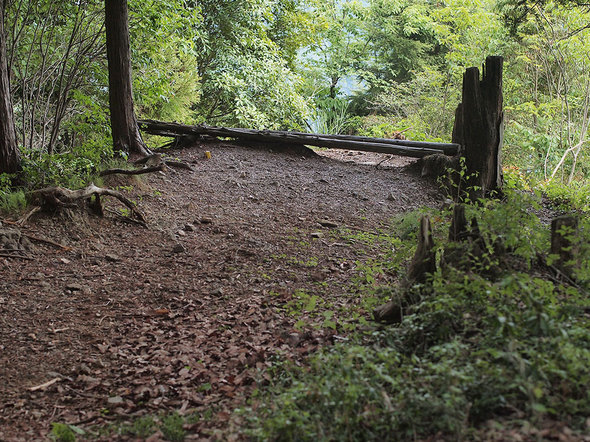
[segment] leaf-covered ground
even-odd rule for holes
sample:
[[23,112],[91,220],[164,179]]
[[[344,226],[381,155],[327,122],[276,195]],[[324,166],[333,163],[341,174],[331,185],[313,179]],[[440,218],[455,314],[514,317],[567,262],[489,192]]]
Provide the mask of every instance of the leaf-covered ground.
[[[374,232],[397,215],[425,206],[439,206],[442,198],[436,187],[404,168],[409,160],[379,155],[325,151],[316,156],[240,147],[218,142],[172,154],[194,165],[194,172],[172,170],[137,180],[115,179],[108,183],[133,199],[148,218],[148,229],[126,223],[110,211],[101,219],[73,211],[54,215],[38,214],[20,231],[29,237],[50,239],[66,248],[33,239],[22,255],[31,259],[0,258],[0,440],[31,440],[47,438],[54,422],[69,424],[86,431],[98,428],[107,432],[92,438],[112,439],[125,422],[135,422],[142,416],[163,416],[175,412],[192,418],[184,423],[189,439],[228,437],[227,420],[232,410],[243,402],[257,381],[269,375],[265,370],[274,358],[301,360],[318,347],[342,339],[347,330],[370,316],[352,286],[361,268],[378,250],[364,243],[347,240],[347,232]],[[315,304],[322,303],[330,315],[314,316]],[[17,228],[6,218],[0,227],[6,231]],[[110,209],[121,214],[124,210],[113,202]],[[212,159],[205,159],[204,150],[211,150]]]

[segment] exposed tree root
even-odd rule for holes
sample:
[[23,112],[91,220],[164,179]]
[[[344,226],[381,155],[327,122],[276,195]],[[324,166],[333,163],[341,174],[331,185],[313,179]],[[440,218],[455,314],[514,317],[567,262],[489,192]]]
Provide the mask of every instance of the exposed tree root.
[[18,220],[15,224],[19,226],[24,226],[30,217],[41,210],[41,206],[34,206],[22,217]]
[[31,261],[35,259],[34,258],[24,255],[16,253],[10,253],[0,252],[0,257],[4,258],[15,259],[27,260]]
[[71,250],[71,248],[45,238],[41,238],[36,236],[24,233],[23,232],[23,236],[27,237],[30,240],[47,244],[51,245],[62,250]]
[[82,200],[87,199],[91,200],[94,195],[94,201],[90,201],[90,206],[95,213],[102,215],[103,213],[100,196],[109,196],[117,199],[129,209],[133,217],[144,226],[147,224],[146,220],[143,214],[136,208],[134,203],[117,191],[98,187],[91,183],[90,185],[83,189],[73,191],[69,189],[60,187],[50,187],[34,191],[29,194],[29,199],[36,207],[21,220],[24,223],[35,212],[41,210],[54,210],[67,207],[71,208],[76,206],[76,202]]
[[163,158],[161,154],[157,153],[139,159],[133,162],[136,165],[145,165],[146,167],[155,166],[162,164],[169,167],[179,168],[192,171],[194,170],[189,164],[182,162],[178,161],[170,160]]
[[163,161],[165,162],[166,166],[171,167],[183,169],[191,171],[195,170],[189,165],[189,164],[178,161],[168,160]]
[[115,174],[130,175],[137,175],[155,172],[160,171],[164,171],[166,167],[164,163],[160,163],[158,166],[139,168],[141,169],[134,169],[130,170],[117,168],[105,170],[99,173],[101,177]]

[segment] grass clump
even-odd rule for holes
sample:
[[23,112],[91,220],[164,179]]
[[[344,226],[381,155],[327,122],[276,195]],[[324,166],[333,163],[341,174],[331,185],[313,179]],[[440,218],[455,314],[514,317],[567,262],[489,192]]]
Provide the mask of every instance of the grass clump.
[[173,413],[162,418],[160,428],[166,440],[174,442],[178,442],[183,441],[186,435],[186,432],[183,427],[184,423],[184,418],[177,413]]
[[77,438],[76,435],[85,436],[86,432],[80,428],[74,425],[70,425],[63,423],[53,422],[51,431],[49,435],[49,439],[58,442],[75,442]]

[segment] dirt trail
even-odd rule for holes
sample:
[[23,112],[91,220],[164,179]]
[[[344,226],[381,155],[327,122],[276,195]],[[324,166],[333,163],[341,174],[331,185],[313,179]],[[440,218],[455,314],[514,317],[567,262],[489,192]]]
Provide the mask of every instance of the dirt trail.
[[[44,243],[34,243],[33,260],[0,259],[0,440],[34,440],[46,438],[52,422],[69,422],[83,427],[168,410],[213,410],[211,418],[194,423],[190,430],[192,437],[210,438],[249,390],[274,356],[300,358],[333,339],[334,332],[323,329],[302,331],[294,328],[295,318],[283,309],[298,289],[317,294],[339,306],[358,302],[348,291],[356,261],[373,252],[356,243],[344,243],[331,233],[343,228],[372,232],[395,215],[423,206],[438,206],[441,198],[435,186],[402,168],[409,160],[380,155],[326,151],[311,157],[216,143],[174,153],[194,166],[195,172],[173,170],[143,178],[125,190],[147,216],[149,229],[126,224],[107,214],[106,218],[39,215],[33,218],[22,232],[56,241],[68,247],[67,251]],[[33,392],[31,388],[53,380],[53,384]],[[211,150],[211,160],[204,159],[204,150]]]

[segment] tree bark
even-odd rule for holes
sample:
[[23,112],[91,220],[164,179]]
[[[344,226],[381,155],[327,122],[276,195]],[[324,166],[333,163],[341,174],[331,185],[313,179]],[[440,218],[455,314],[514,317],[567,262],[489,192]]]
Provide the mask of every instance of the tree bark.
[[10,91],[10,76],[8,71],[5,34],[4,25],[4,0],[0,0],[0,173],[15,173],[19,171],[20,167],[20,159],[16,136],[16,131],[14,123],[14,118],[12,101]]
[[429,218],[427,216],[423,216],[420,221],[420,228],[418,236],[418,245],[416,251],[409,268],[407,277],[408,281],[422,283],[426,282],[428,275],[434,273],[436,270],[436,256],[432,234],[432,230]]
[[105,0],[105,15],[106,37],[109,80],[109,100],[114,151],[146,155],[150,153],[143,141],[140,134],[134,110],[132,90],[132,85],[127,0]]
[[456,112],[452,141],[463,146],[463,152],[468,176],[477,175],[466,183],[467,187],[477,186],[481,188],[476,194],[486,195],[495,190],[500,190],[502,186],[501,153],[503,138],[503,104],[502,85],[503,57],[487,57],[483,70],[483,77],[480,82],[480,74],[478,68],[473,67],[466,70],[463,80],[462,101]]

